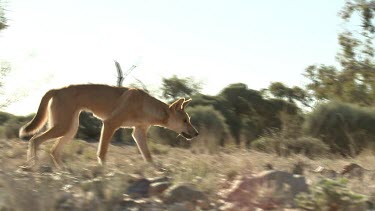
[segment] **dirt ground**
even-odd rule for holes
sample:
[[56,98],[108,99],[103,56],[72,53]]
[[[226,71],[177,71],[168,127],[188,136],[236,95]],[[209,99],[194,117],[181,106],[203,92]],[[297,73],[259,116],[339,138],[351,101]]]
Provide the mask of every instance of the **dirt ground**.
[[[36,210],[46,210],[51,209],[62,210],[61,206],[69,208],[74,203],[78,203],[77,207],[84,207],[88,209],[93,206],[98,210],[104,210],[113,209],[112,204],[119,202],[124,203],[124,192],[129,185],[129,181],[134,177],[141,178],[169,177],[173,184],[191,184],[209,197],[210,205],[207,209],[218,210],[219,200],[218,192],[238,176],[250,176],[271,168],[289,172],[293,172],[299,166],[309,185],[326,176],[316,171],[323,168],[339,172],[348,164],[355,163],[367,169],[364,176],[349,178],[349,186],[355,192],[367,195],[370,201],[375,201],[375,186],[373,182],[375,166],[375,156],[371,152],[366,152],[354,159],[330,156],[318,158],[313,160],[299,155],[284,157],[236,148],[223,149],[214,154],[200,153],[187,149],[174,148],[150,142],[150,148],[155,162],[155,166],[144,162],[135,146],[111,145],[108,154],[108,163],[106,168],[99,167],[96,160],[97,143],[89,143],[79,140],[74,140],[65,147],[63,155],[65,170],[55,169],[49,156],[49,149],[53,143],[44,144],[38,152],[40,159],[39,164],[29,171],[19,167],[25,164],[28,142],[17,139],[8,140],[0,139],[0,205],[4,203],[10,205],[16,210],[28,209],[32,200]],[[93,204],[95,197],[104,198],[106,203],[98,205]],[[160,210],[165,209],[156,198],[151,204],[156,209],[158,205]],[[101,183],[96,184],[95,178],[100,178]]]

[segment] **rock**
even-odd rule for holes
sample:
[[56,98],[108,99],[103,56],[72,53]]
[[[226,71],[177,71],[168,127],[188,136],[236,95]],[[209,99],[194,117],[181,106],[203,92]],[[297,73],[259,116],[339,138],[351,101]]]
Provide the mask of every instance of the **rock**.
[[164,176],[162,177],[151,178],[148,180],[152,183],[158,183],[165,182],[169,182],[169,178]]
[[307,185],[305,177],[299,175],[295,175],[288,172],[281,171],[277,171],[273,170],[275,171],[270,171],[264,172],[256,176],[264,183],[269,183],[272,181],[276,182],[276,185],[278,189],[282,188],[285,184],[289,186],[290,186],[290,190],[293,197],[293,198],[299,193],[304,192],[308,192],[308,185]]
[[170,211],[189,211],[196,210],[194,204],[190,202],[186,201],[185,202],[175,203],[169,206],[167,210]]
[[138,203],[136,202],[132,199],[123,199],[125,200],[121,201],[119,205],[120,205],[122,211],[123,210],[131,210],[139,207]]
[[[280,201],[275,197],[282,197],[283,199],[280,203],[288,204],[294,207],[294,199],[297,194],[303,192],[308,192],[308,186],[304,177],[299,175],[295,175],[288,172],[273,170],[269,171],[266,171],[254,176],[250,177],[243,177],[235,181],[234,182],[229,190],[224,190],[218,194],[223,198],[225,202],[233,203],[235,207],[254,207],[252,206],[261,207],[268,206],[268,204],[264,204],[272,201],[272,204],[276,204]],[[263,195],[265,190],[268,195]],[[290,187],[287,189],[284,187]]]
[[207,210],[211,208],[211,205],[209,201],[207,200],[197,200],[197,206],[202,209],[205,210]]
[[42,173],[52,173],[53,171],[52,167],[48,165],[42,165],[41,167],[40,165],[39,171]]
[[328,169],[321,166],[319,166],[314,170],[313,171],[314,173],[318,173],[325,177],[332,178],[336,178],[337,176],[337,172],[331,169]]
[[56,201],[55,204],[54,210],[73,210],[75,207],[75,201],[74,196],[70,193],[64,193],[64,194],[59,196]]
[[128,181],[131,183],[127,190],[127,194],[133,197],[146,197],[156,195],[158,195],[165,191],[167,188],[171,186],[171,182],[170,184],[168,177],[161,177],[146,179],[148,178],[141,178],[137,175],[138,176],[134,176]]
[[199,191],[192,187],[185,185],[174,185],[164,192],[163,197],[162,197],[164,202],[168,204],[171,204],[181,202],[187,202],[185,201],[191,202],[195,202],[198,200],[207,200],[206,196],[203,192]]
[[142,178],[142,179],[137,180],[132,183],[127,189],[127,194],[133,197],[146,197],[148,196],[151,182],[147,179],[146,178]]
[[152,196],[158,195],[161,194],[172,185],[170,182],[159,182],[155,183],[152,183],[150,186],[149,191],[149,195]]
[[[234,203],[233,203],[226,202],[222,204],[219,208],[220,211],[231,211],[244,210],[246,210],[240,207],[236,207]],[[246,209],[253,210],[257,210],[254,207],[250,206],[249,206],[245,208],[248,208]]]
[[344,166],[342,170],[340,171],[340,175],[345,176],[352,177],[350,178],[357,177],[361,179],[362,179],[365,171],[369,171],[366,169],[365,169],[361,166],[355,163],[351,163],[349,164]]

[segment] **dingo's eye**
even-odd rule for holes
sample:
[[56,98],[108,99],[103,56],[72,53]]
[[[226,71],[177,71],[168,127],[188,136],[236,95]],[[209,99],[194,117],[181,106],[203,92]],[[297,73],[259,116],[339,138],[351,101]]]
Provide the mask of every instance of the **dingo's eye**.
[[189,121],[186,119],[184,119],[183,122],[186,123]]

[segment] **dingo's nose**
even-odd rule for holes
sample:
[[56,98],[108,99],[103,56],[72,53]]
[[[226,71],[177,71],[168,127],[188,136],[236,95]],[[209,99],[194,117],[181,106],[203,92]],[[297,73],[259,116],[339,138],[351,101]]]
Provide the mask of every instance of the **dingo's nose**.
[[194,136],[198,136],[199,134],[197,131]]

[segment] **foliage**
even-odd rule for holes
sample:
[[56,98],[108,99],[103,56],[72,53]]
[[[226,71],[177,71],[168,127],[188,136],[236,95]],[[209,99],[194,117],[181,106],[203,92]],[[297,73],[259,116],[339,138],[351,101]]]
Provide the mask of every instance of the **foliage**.
[[334,102],[326,103],[319,106],[312,112],[308,115],[304,126],[307,133],[315,137],[320,137],[330,148],[332,152],[339,153],[345,155],[355,156],[364,149],[366,145],[373,141],[375,126],[375,110],[371,108],[364,108],[349,104]]
[[278,140],[276,138],[268,137],[261,137],[252,142],[250,146],[251,148],[252,149],[263,152],[268,153],[275,153],[280,151],[279,148],[280,145]]
[[228,127],[222,114],[211,106],[194,106],[196,107],[191,107],[186,110],[191,116],[191,120],[192,124],[196,127],[200,134],[198,137],[193,140],[193,144],[197,146],[202,146],[206,149],[211,153],[218,152],[219,147],[223,147],[228,144],[230,139],[231,139]]
[[[354,103],[363,106],[375,105],[375,72],[373,40],[375,35],[373,20],[373,13],[375,10],[375,1],[363,0],[349,0],[341,11],[340,16],[345,23],[343,31],[339,34],[338,39],[341,49],[336,56],[342,68],[337,68],[332,66],[320,65],[312,65],[306,68],[305,76],[311,81],[306,87],[316,99],[331,100],[336,100],[350,103]],[[361,20],[360,28],[354,27],[359,24],[350,22],[355,20],[359,16]]]
[[149,131],[149,133],[148,138],[152,141],[159,144],[168,145],[174,147],[181,147],[185,148],[190,146],[191,143],[187,141],[182,137],[180,136],[175,132],[164,128],[158,127],[151,127]]
[[279,117],[280,112],[286,112],[292,115],[298,115],[298,109],[296,105],[285,101],[281,99],[264,99],[259,91],[253,90],[248,88],[247,85],[240,83],[229,85],[222,90],[217,96],[197,95],[193,97],[193,101],[189,104],[193,107],[198,105],[211,106],[223,115],[228,126],[229,130],[237,145],[240,145],[242,139],[244,139],[245,144],[249,147],[250,142],[261,135],[267,128],[281,128],[282,123]]
[[[83,140],[91,142],[95,142],[99,141],[101,132],[102,125],[102,121],[95,117],[92,113],[83,111],[85,112],[81,112],[79,119],[80,124],[79,127],[76,137]],[[112,139],[114,143],[133,144],[133,140],[131,135],[131,131],[127,130],[123,130],[125,131],[121,133],[115,133]],[[120,131],[115,131],[118,132]]]
[[250,147],[258,151],[269,153],[275,153],[282,156],[287,156],[293,154],[301,154],[310,158],[313,158],[319,156],[325,155],[328,153],[329,149],[327,145],[323,143],[320,139],[305,136],[296,138],[286,138],[275,136],[266,136],[255,140],[251,143]]
[[[209,145],[224,146],[226,142],[226,140],[230,138],[228,127],[225,122],[225,120],[221,113],[217,111],[211,106],[197,106],[193,107],[188,107],[186,110],[191,117],[191,121],[201,135],[194,139],[194,143],[200,142],[205,144],[205,147],[209,147]],[[187,141],[183,138],[178,136],[175,132],[162,128],[157,127],[153,127],[150,131],[150,137],[158,143],[166,144],[171,146],[190,147],[192,142]]]
[[7,23],[6,17],[5,19],[4,8],[4,2],[0,0],[0,31],[6,28],[7,26],[6,21]]
[[23,116],[17,116],[4,112],[0,112],[0,125],[2,128],[2,134],[0,134],[0,135],[10,139],[11,138],[16,138],[18,137],[19,129],[22,126],[33,118],[33,115]]
[[296,103],[296,101],[301,103],[305,106],[312,107],[309,105],[311,102],[311,98],[307,92],[303,89],[297,86],[292,87],[288,87],[282,83],[280,82],[272,82],[268,88],[267,90],[270,94],[279,99],[285,99],[289,102],[292,103]]
[[312,193],[302,193],[296,196],[296,202],[297,206],[305,210],[366,210],[365,205],[367,198],[365,195],[358,194],[353,192],[347,187],[348,182],[346,179],[332,180],[325,177],[316,184],[310,188]]
[[[11,68],[10,63],[6,62],[0,61],[0,88],[2,87],[4,82],[4,78],[9,72]],[[0,0],[0,31],[1,31],[7,27],[7,21],[5,17],[4,10],[4,1]],[[9,104],[10,99],[6,99],[5,102],[1,102],[0,104],[0,108],[2,108]],[[0,94],[3,94],[2,90],[0,90]]]
[[[0,87],[3,87],[4,81],[4,80],[6,76],[10,71],[11,70],[11,66],[9,62],[1,61],[0,62]],[[2,108],[8,105],[11,101],[11,99],[3,99],[3,102],[0,102],[0,108]],[[4,95],[3,89],[2,91],[0,88],[0,93],[0,95]]]
[[77,138],[83,139],[87,141],[97,141],[99,140],[101,131],[102,123],[100,120],[93,116],[93,114],[88,112],[81,112],[79,119],[80,124],[79,127],[77,134]]
[[168,100],[168,101],[172,101],[177,99],[180,98],[187,98],[200,92],[201,88],[201,84],[198,82],[194,81],[194,79],[190,77],[184,78],[179,78],[175,75],[170,78],[163,78],[162,81],[162,85],[161,89],[162,93],[162,97]]
[[14,118],[14,115],[10,114],[11,113],[1,112],[0,110],[0,125],[4,125],[4,123],[13,118]]

